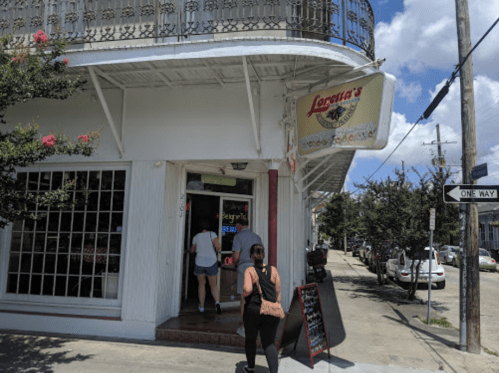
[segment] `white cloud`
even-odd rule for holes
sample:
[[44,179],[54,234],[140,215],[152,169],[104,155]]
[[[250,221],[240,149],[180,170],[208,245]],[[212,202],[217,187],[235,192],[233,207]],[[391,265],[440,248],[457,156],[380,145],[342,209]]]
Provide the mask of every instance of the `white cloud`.
[[[437,146],[422,146],[422,143],[430,143],[437,138],[435,126],[440,123],[441,142],[456,140],[457,144],[447,144],[442,146],[448,164],[460,164],[462,151],[461,134],[461,118],[460,85],[459,78],[450,88],[449,93],[432,114],[428,123],[424,125],[417,125],[407,138],[388,161],[387,164],[400,165],[403,159],[407,167],[413,165],[430,165],[432,156],[430,149],[436,154]],[[499,112],[499,82],[484,76],[477,76],[474,81],[476,122],[477,152],[479,156],[492,153],[478,159],[478,164],[488,160],[496,162],[492,168],[489,167],[489,175],[493,173],[499,173],[499,128],[498,124]],[[404,114],[393,112],[392,117],[389,142],[385,149],[378,151],[361,151],[357,152],[356,160],[360,163],[362,159],[366,160],[372,158],[384,161],[395,148],[413,125],[413,123],[408,122]],[[444,81],[437,85],[432,93],[432,97],[438,92],[445,82]]]
[[[424,73],[428,68],[447,69],[451,72],[458,59],[457,36],[455,9],[455,0],[404,0],[404,11],[396,14],[390,23],[378,23],[375,30],[376,54],[379,58],[386,58],[384,70],[398,76],[405,67],[412,73]],[[496,19],[499,14],[499,2],[488,0],[474,0],[469,2],[469,6],[472,43],[474,46]],[[474,70],[476,74],[486,75],[490,77],[497,74],[497,61],[499,54],[499,26],[495,27],[473,54]]]
[[410,103],[414,103],[420,97],[422,90],[422,88],[420,84],[415,82],[411,82],[407,84],[402,79],[398,79],[397,82],[397,91],[400,97],[404,98]]

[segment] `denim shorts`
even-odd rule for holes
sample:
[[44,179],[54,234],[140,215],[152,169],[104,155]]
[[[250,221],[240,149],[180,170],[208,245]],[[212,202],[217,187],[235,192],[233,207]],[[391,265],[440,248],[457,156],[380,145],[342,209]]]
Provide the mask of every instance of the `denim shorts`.
[[212,266],[208,267],[203,267],[195,265],[194,271],[194,275],[201,275],[214,276],[218,275],[218,262],[215,262]]

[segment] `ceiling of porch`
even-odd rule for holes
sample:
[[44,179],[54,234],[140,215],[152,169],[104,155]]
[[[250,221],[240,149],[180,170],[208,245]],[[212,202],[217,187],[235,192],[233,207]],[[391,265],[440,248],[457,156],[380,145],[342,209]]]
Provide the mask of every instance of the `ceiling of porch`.
[[[102,89],[120,88],[120,89],[168,87],[172,89],[188,86],[209,85],[222,86],[226,84],[245,82],[245,70],[243,62],[243,58],[247,60],[249,80],[253,83],[258,83],[270,81],[279,81],[291,91],[329,78],[334,82],[335,75],[342,81],[362,76],[365,72],[350,65],[325,58],[278,54],[280,55],[254,55],[246,57],[232,57],[163,60],[94,65],[94,69],[99,78]],[[81,67],[70,67],[68,70],[75,75],[79,73]],[[84,89],[93,89],[90,79]]]

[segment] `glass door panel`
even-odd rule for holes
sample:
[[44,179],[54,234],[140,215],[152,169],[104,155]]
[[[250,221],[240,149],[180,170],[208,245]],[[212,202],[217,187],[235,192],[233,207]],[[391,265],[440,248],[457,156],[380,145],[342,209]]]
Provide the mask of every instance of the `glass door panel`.
[[238,274],[231,261],[232,253],[232,245],[235,234],[238,233],[236,227],[236,220],[240,218],[246,218],[249,226],[251,230],[251,218],[250,214],[251,210],[251,199],[237,198],[222,198],[220,202],[221,204],[220,227],[219,237],[221,237],[221,244],[222,250],[219,258],[222,262],[222,267],[219,273],[220,295],[220,302],[226,303],[240,300],[237,294],[237,282]]

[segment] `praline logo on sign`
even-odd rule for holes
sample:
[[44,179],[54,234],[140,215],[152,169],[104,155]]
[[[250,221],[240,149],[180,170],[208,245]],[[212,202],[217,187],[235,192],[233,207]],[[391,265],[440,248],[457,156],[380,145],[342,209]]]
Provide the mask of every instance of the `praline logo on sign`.
[[[325,128],[337,128],[342,126],[351,118],[357,107],[357,104],[360,100],[359,96],[362,94],[362,87],[355,87],[352,89],[343,91],[340,93],[327,97],[323,97],[319,94],[315,97],[310,110],[307,115],[309,117],[315,113],[316,118],[321,125]],[[328,111],[325,119],[322,114],[322,113]]]
[[382,149],[387,143],[395,89],[395,78],[382,72],[378,72],[358,79],[302,97],[297,103],[298,148],[300,156],[315,157],[333,152],[338,148],[361,149]]

